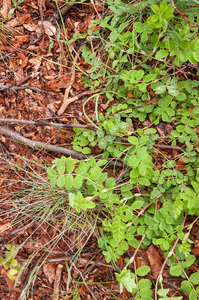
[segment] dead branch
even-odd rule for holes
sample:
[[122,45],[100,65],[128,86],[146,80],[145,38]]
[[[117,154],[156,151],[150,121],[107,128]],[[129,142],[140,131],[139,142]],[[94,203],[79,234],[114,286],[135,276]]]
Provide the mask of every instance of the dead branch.
[[[85,155],[81,153],[74,150],[63,148],[64,147],[55,146],[41,142],[37,141],[33,141],[29,139],[24,137],[18,133],[8,129],[1,126],[0,127],[0,133],[1,133],[12,138],[12,139],[24,144],[25,144],[31,147],[38,148],[43,148],[49,151],[61,153],[67,156],[70,156],[79,159],[79,160],[84,159],[91,156],[96,157],[96,159],[100,159],[103,157],[101,156],[97,156],[93,154]],[[127,166],[120,161],[115,160],[117,159],[113,159],[109,161],[108,164],[113,166],[116,167],[123,168]]]
[[3,90],[10,90],[16,93],[16,91],[21,90],[29,89],[34,91],[46,94],[52,94],[52,92],[44,90],[42,90],[36,87],[31,86],[27,85],[29,86],[19,86],[9,85],[11,86],[5,85],[0,85],[0,91]]
[[66,155],[67,156],[71,156],[80,159],[85,159],[86,157],[85,155],[81,153],[74,150],[68,149],[62,147],[50,145],[46,145],[46,143],[41,142],[37,141],[33,141],[29,139],[24,137],[16,132],[13,131],[2,127],[0,125],[0,132],[7,136],[8,136],[17,141],[24,144],[29,145],[29,146],[38,148],[39,147],[43,147],[47,150],[50,151],[62,153]]
[[72,128],[77,128],[90,129],[96,131],[97,129],[91,125],[73,124],[69,124],[55,123],[49,122],[51,123],[44,121],[32,121],[20,119],[21,120],[15,119],[10,119],[0,118],[0,122],[8,123],[21,124],[25,124],[39,126],[50,126],[55,127]]

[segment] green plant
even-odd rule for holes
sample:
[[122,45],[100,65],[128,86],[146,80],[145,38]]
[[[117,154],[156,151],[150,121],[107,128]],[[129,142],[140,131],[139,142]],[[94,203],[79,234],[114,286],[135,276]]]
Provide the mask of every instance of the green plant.
[[8,269],[7,274],[8,278],[12,280],[16,280],[18,274],[21,268],[20,264],[18,262],[15,258],[19,249],[19,246],[14,245],[10,246],[12,245],[10,244],[5,245],[5,246],[7,250],[5,252],[5,260],[4,258],[0,258],[0,263],[7,271]]
[[23,3],[24,0],[12,0],[12,2],[14,6],[8,13],[8,19],[11,19],[12,18],[15,11],[20,4]]

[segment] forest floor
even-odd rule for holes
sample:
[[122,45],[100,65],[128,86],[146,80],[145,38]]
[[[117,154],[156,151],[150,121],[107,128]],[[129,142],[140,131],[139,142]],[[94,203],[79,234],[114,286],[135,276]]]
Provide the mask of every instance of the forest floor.
[[[99,18],[104,6],[100,1],[72,5],[64,17],[65,30],[62,26],[59,33],[57,26],[53,21],[52,16],[60,22],[55,1],[23,0],[20,4],[15,6],[12,17],[5,22],[7,30],[2,31],[0,47],[0,180],[0,249],[1,257],[5,257],[6,245],[21,245],[16,257],[17,262],[21,265],[30,260],[29,264],[25,267],[16,285],[14,280],[8,278],[6,269],[0,265],[0,296],[2,300],[11,299],[23,299],[26,287],[29,281],[29,300],[68,299],[135,299],[125,288],[120,294],[119,286],[114,274],[115,270],[124,268],[126,258],[131,258],[135,252],[135,248],[130,246],[125,254],[118,259],[115,264],[106,262],[101,250],[98,246],[99,231],[92,231],[92,224],[84,220],[81,234],[73,228],[69,229],[54,243],[59,233],[59,226],[49,225],[33,215],[25,215],[20,207],[20,201],[16,202],[16,198],[26,197],[28,205],[35,190],[30,183],[31,174],[37,173],[36,182],[40,176],[46,180],[48,175],[44,173],[43,167],[51,166],[53,159],[62,157],[63,153],[45,150],[46,145],[55,145],[71,150],[74,132],[70,125],[77,122],[87,128],[91,125],[83,112],[83,105],[86,99],[103,88],[103,84],[90,91],[81,79],[83,73],[90,67],[81,55],[79,50],[81,46],[75,41],[68,47],[62,38],[56,40],[56,35],[65,34],[70,41],[74,34],[86,34],[90,28],[92,20]],[[139,249],[136,253],[136,266],[150,265],[152,271],[148,277],[154,283],[162,267],[164,259],[164,253],[152,244],[147,249]],[[196,217],[189,215],[185,221],[185,226],[194,222],[194,226],[190,232],[189,239],[193,241],[191,250],[196,259],[187,272],[191,274],[199,270],[199,222]],[[163,284],[184,299],[188,299],[188,295],[179,287],[182,279],[170,275],[169,270],[165,270]],[[107,104],[106,96],[102,95],[98,104],[99,113],[105,113],[108,108],[119,103],[117,99]],[[5,17],[13,6],[14,1],[9,0],[5,1],[1,0],[1,15]],[[178,149],[174,147],[161,149],[162,153],[170,159],[178,155]],[[91,99],[86,106],[86,114],[91,120],[95,113],[95,103]],[[109,176],[115,176],[123,171],[118,165],[114,169],[110,166],[105,169]],[[60,110],[67,88],[71,100],[61,112]],[[198,80],[197,70],[185,67],[185,71],[189,72],[189,77]],[[182,159],[178,159],[175,167],[183,172],[187,166]],[[175,128],[172,123],[166,123],[163,134],[168,135]],[[135,127],[148,126],[150,122],[146,119],[143,123],[135,120]],[[43,122],[52,122],[56,124],[64,124],[66,128],[53,127]],[[103,152],[98,146],[92,148],[92,154],[98,155]],[[164,163],[157,155],[155,164],[160,165]],[[43,143],[39,149],[33,146],[35,141]],[[44,191],[46,197],[54,191],[49,188]],[[180,80],[187,80],[182,71]],[[74,59],[78,67],[74,72]],[[94,49],[98,46],[96,40],[93,44]],[[60,213],[59,218],[64,220],[64,215]],[[30,125],[24,121],[34,121]],[[35,267],[34,276],[30,275]],[[58,7],[64,2],[58,1]],[[43,263],[39,260],[43,257]]]

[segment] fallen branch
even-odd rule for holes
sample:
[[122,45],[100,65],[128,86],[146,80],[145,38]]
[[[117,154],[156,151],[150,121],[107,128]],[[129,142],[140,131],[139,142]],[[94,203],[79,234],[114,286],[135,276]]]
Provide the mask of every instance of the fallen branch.
[[40,126],[51,126],[55,127],[72,128],[77,128],[90,129],[95,131],[98,130],[94,127],[90,125],[74,124],[69,124],[55,123],[43,121],[32,121],[20,119],[21,120],[15,119],[10,119],[0,118],[0,122],[8,123],[23,124],[33,125]]
[[46,145],[46,143],[41,142],[37,141],[33,141],[29,139],[24,137],[18,133],[8,129],[4,128],[0,126],[0,132],[7,136],[8,136],[17,141],[32,147],[44,147],[46,150],[56,152],[62,153],[66,155],[67,156],[71,156],[80,159],[85,159],[86,157],[85,155],[79,152],[69,149],[64,148],[62,147],[50,145]]
[[[93,154],[85,155],[80,152],[74,150],[63,148],[64,147],[55,146],[41,142],[37,141],[33,141],[29,139],[24,137],[18,133],[0,126],[0,133],[1,133],[12,138],[12,139],[24,144],[25,144],[31,147],[39,148],[43,148],[49,151],[61,153],[67,156],[70,156],[79,159],[79,160],[88,158],[88,157],[92,156],[96,158],[97,159],[101,159],[102,157],[101,155],[99,156]],[[108,162],[108,164],[116,167],[123,168],[127,166],[120,161],[116,161],[116,159],[112,159],[112,160]]]
[[52,92],[44,90],[42,90],[36,87],[30,86],[19,86],[9,85],[11,86],[5,85],[0,85],[0,91],[3,90],[10,90],[16,93],[16,91],[21,90],[29,89],[37,92],[48,94],[52,94]]

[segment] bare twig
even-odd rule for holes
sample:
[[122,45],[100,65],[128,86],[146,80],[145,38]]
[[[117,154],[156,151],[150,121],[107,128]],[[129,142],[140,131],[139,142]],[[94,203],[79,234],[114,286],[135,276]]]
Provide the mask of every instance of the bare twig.
[[154,144],[153,146],[156,148],[166,149],[171,150],[176,150],[180,152],[183,152],[183,149],[179,148],[181,147],[167,145],[160,144],[162,145],[158,144]]
[[16,91],[21,90],[29,89],[34,91],[46,94],[52,94],[52,92],[44,90],[42,90],[36,87],[30,86],[19,86],[9,85],[11,86],[5,85],[0,85],[0,91],[3,90],[10,90],[16,93]]
[[60,263],[57,267],[56,271],[56,275],[54,285],[54,294],[53,292],[54,296],[51,298],[54,300],[59,300],[59,289],[61,278],[63,265],[61,264]]
[[51,123],[44,121],[32,121],[20,119],[21,120],[15,119],[10,119],[0,118],[0,122],[8,123],[21,124],[25,124],[39,126],[50,126],[55,127],[72,128],[77,128],[90,129],[96,131],[97,129],[91,125],[73,124],[69,124],[55,123],[49,122]]
[[[167,256],[162,266],[159,274],[156,281],[155,294],[155,300],[157,300],[157,289],[159,281],[162,281],[163,278],[162,277],[163,271],[166,264],[168,260],[174,253],[174,252],[179,240],[179,237],[178,237],[175,242],[171,250]],[[185,215],[182,225],[184,225],[187,217],[187,215]]]
[[[176,285],[169,282],[168,280],[164,279],[163,278],[162,283],[163,283],[169,286],[175,290],[175,291],[179,291],[184,297],[188,298],[188,294],[183,291],[177,286]],[[157,277],[149,275],[148,273],[147,276],[148,277],[149,277],[154,280],[157,280]],[[177,278],[173,279],[176,280],[176,279]]]
[[90,293],[93,299],[96,300],[97,300],[97,299],[94,295],[92,291],[90,289],[85,281],[83,276],[80,270],[76,267],[74,263],[72,265],[76,271],[80,274],[80,276],[82,279],[86,287]]
[[93,5],[94,9],[97,14],[99,19],[102,21],[102,18],[99,13],[95,5],[94,0],[91,0],[91,4]]
[[69,93],[71,89],[73,82],[74,84],[75,76],[75,67],[77,60],[79,56],[79,54],[83,46],[83,44],[79,49],[75,56],[71,72],[72,72],[72,74],[70,84],[66,89],[65,92],[63,102],[57,114],[59,115],[59,116],[63,114],[67,107],[71,102],[71,99],[69,102]]
[[187,22],[192,24],[198,27],[199,27],[199,24],[196,23],[189,20],[188,21],[188,17],[187,19],[186,17],[183,13],[178,10],[174,3],[174,0],[171,0],[170,2],[174,8]]
[[28,145],[32,147],[45,147],[46,150],[56,152],[62,153],[66,155],[67,156],[71,156],[79,159],[83,159],[87,157],[83,154],[79,152],[69,149],[64,148],[62,147],[50,145],[46,145],[45,143],[37,141],[33,141],[29,139],[24,137],[16,132],[13,131],[2,127],[0,125],[0,132],[7,136],[8,136],[17,141]]
[[38,6],[39,6],[40,17],[41,21],[41,25],[39,37],[40,39],[42,37],[43,29],[43,1],[41,0],[39,0]]
[[62,105],[59,110],[58,113],[58,115],[61,115],[65,110],[69,104],[75,101],[84,96],[89,94],[93,94],[98,92],[101,91],[101,88],[97,89],[94,91],[85,91],[76,96],[72,97],[73,98],[68,98],[66,97],[69,92],[67,90],[68,90],[70,86],[71,89],[71,87],[70,85],[66,90],[65,93],[64,98]]
[[[97,157],[95,158],[100,159],[103,157],[101,156],[96,156],[92,154],[88,155],[85,155],[80,152],[74,151],[76,150],[67,149],[62,147],[50,145],[46,145],[46,143],[41,142],[37,141],[33,141],[29,139],[24,137],[18,133],[8,129],[4,128],[0,126],[0,133],[1,133],[12,138],[13,139],[19,142],[27,145],[31,147],[37,147],[35,148],[41,147],[39,148],[43,147],[48,151],[56,152],[65,154],[67,156],[71,156],[76,158],[80,160],[92,156]],[[110,165],[112,165],[116,167],[123,168],[126,166],[120,161],[115,161],[117,160],[113,159],[107,163]]]

